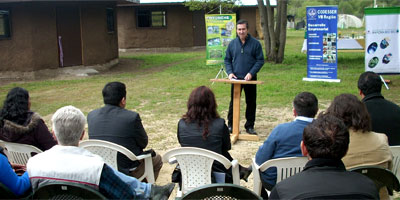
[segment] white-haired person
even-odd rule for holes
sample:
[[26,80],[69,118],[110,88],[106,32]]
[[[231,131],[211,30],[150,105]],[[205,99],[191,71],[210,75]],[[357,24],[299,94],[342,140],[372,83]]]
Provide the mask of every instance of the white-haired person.
[[168,184],[164,186],[158,186],[138,181],[136,178],[127,176],[108,166],[100,156],[95,155],[84,149],[78,147],[79,141],[83,138],[86,119],[83,113],[78,109],[72,106],[66,106],[57,110],[52,117],[52,128],[58,142],[58,144],[52,148],[31,158],[27,164],[27,170],[29,174],[32,187],[34,191],[44,184],[52,182],[70,182],[79,183],[96,189],[106,197],[112,199],[167,199],[175,186],[174,184]]

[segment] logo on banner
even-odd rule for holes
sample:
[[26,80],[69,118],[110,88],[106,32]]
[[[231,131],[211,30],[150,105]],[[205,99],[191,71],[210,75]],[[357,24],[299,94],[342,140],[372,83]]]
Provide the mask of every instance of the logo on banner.
[[309,17],[310,20],[316,20],[316,17],[317,13],[316,9],[312,8],[310,9],[309,9],[307,13]]

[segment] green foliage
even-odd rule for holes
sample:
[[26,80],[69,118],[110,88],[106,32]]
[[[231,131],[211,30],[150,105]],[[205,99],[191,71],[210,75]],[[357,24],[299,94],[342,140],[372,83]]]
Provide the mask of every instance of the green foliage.
[[[306,18],[306,6],[333,5],[338,5],[339,14],[349,14],[354,15],[362,19],[364,15],[364,8],[369,7],[373,7],[373,0],[290,0],[288,6],[288,14],[295,15],[296,21],[305,20]],[[393,7],[400,6],[400,0],[377,0],[377,7]]]
[[189,8],[190,11],[203,10],[207,13],[211,13],[218,14],[220,11],[220,6],[221,8],[221,12],[224,13],[230,13],[239,6],[236,4],[240,2],[240,0],[190,0],[184,2],[184,5]]

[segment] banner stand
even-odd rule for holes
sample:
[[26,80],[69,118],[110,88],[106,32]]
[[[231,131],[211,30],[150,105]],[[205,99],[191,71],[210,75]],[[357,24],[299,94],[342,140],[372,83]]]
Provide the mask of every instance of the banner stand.
[[336,82],[338,83],[342,80],[338,79],[322,79],[308,78],[304,78],[301,80],[306,81],[317,81],[332,82]]
[[340,79],[337,79],[337,43],[338,39],[337,34],[337,20],[338,6],[314,6],[312,7],[306,7],[307,25],[307,61],[307,78],[303,78],[303,81],[315,81],[336,82],[340,82]]
[[219,78],[223,79],[228,78],[228,75],[224,69],[224,65],[221,65],[221,67],[215,78],[215,79],[219,79]]

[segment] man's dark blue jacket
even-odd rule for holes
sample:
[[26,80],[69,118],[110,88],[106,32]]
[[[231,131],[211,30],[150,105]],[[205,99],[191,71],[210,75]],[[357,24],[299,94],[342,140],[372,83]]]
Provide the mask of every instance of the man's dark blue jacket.
[[237,37],[229,43],[229,45],[226,51],[226,54],[224,62],[226,67],[226,72],[229,74],[233,73],[237,78],[242,79],[249,73],[255,78],[258,71],[260,70],[264,63],[264,58],[262,49],[261,45],[258,40],[252,37],[249,33],[244,44],[243,45],[239,37]]

